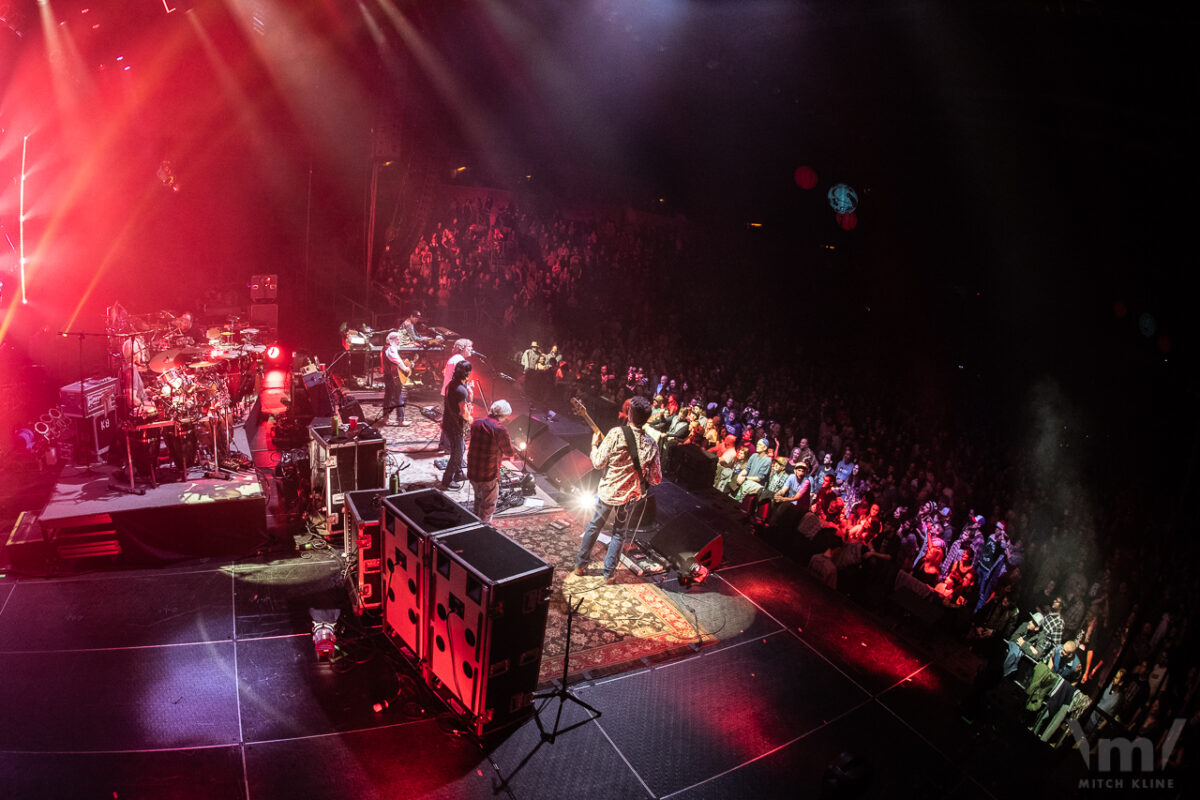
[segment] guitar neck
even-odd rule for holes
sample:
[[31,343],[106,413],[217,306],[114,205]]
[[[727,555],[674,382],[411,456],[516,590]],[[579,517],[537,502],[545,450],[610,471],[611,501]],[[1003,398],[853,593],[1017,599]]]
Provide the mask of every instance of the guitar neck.
[[601,431],[598,426],[587,413],[588,412],[583,412],[582,416],[589,425],[594,433],[603,435]]
[[602,432],[590,416],[584,405],[573,399],[572,406],[575,413],[588,423],[594,434],[598,434],[603,435]]

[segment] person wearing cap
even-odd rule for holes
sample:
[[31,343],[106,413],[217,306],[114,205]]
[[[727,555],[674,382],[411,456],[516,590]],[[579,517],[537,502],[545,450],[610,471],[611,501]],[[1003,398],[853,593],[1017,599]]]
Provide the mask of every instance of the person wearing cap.
[[499,492],[500,463],[503,459],[515,457],[515,451],[508,432],[502,422],[513,413],[511,406],[506,400],[497,399],[490,407],[488,416],[474,421],[470,428],[470,447],[467,460],[467,475],[474,492],[474,512],[484,524],[490,524],[496,509]]

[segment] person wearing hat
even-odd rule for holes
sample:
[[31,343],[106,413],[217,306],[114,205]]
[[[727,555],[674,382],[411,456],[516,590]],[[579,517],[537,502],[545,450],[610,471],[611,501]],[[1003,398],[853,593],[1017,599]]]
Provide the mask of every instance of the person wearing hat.
[[538,365],[541,354],[541,349],[536,340],[531,342],[529,347],[522,354],[520,362],[523,369],[526,382],[528,382],[535,373]]

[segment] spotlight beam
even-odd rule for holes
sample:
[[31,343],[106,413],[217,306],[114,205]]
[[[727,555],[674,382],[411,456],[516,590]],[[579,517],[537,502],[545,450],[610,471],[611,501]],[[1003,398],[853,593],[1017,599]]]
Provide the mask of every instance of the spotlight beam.
[[25,224],[25,196],[27,157],[29,134],[23,137],[19,193],[19,206],[18,253],[20,273],[21,303],[27,305],[26,284],[26,267],[24,228]]

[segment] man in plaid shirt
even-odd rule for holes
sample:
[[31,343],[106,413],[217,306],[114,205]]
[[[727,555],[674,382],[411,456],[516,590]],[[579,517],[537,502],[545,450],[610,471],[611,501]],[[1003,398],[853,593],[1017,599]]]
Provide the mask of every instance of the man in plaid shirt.
[[499,474],[501,461],[506,457],[512,457],[516,454],[509,435],[502,423],[512,412],[511,405],[502,398],[491,404],[489,416],[472,422],[470,430],[470,446],[467,456],[467,475],[474,491],[474,512],[484,524],[490,524],[496,509],[499,491]]
[[1042,634],[1048,650],[1052,650],[1058,647],[1062,642],[1064,622],[1061,616],[1063,601],[1061,597],[1057,597],[1053,600],[1050,612],[1043,619],[1041,625]]

